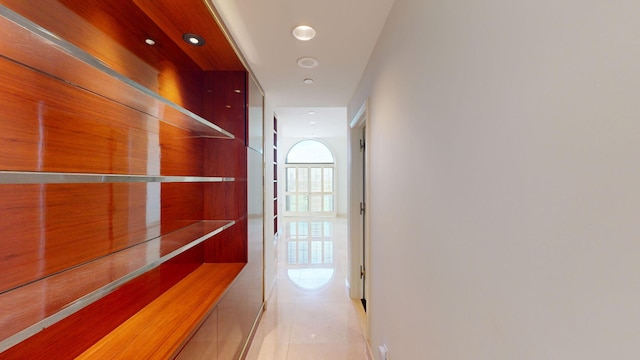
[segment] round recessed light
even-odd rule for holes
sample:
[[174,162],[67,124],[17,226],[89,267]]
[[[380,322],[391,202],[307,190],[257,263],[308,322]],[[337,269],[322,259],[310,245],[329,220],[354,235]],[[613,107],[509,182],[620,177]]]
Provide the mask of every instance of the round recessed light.
[[305,78],[303,81],[304,84],[313,84],[314,82],[314,80],[310,78]]
[[309,123],[310,125],[314,125],[317,123],[314,121],[310,121]]
[[316,59],[311,57],[302,57],[297,60],[297,64],[301,67],[306,68],[314,68],[318,66],[320,62]]
[[306,114],[310,115],[314,115],[317,113],[314,111],[308,111],[308,113]]
[[151,38],[146,38],[145,41],[145,43],[152,46],[156,44],[155,40],[154,40]]
[[302,25],[295,27],[292,32],[293,36],[297,39],[303,41],[307,41],[313,39],[316,35],[316,30],[310,26],[305,25]]
[[182,35],[183,40],[189,44],[195,46],[202,46],[205,44],[205,40],[199,35],[190,33],[186,33]]

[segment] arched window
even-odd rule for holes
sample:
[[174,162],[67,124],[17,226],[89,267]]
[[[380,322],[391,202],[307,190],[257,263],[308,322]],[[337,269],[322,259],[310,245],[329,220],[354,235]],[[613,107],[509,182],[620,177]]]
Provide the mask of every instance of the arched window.
[[326,164],[334,164],[334,159],[333,155],[327,146],[316,140],[304,140],[295,144],[289,151],[287,155],[286,162],[288,164],[307,164],[311,163]]
[[287,155],[285,168],[286,176],[285,215],[335,215],[335,161],[331,150],[324,144],[316,140],[303,140],[292,146]]

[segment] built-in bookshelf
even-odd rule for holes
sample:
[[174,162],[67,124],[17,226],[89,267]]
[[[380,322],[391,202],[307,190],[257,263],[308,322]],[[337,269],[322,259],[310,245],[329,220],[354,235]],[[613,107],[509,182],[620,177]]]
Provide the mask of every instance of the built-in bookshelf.
[[[189,1],[188,10],[174,21],[158,11],[178,5],[168,0],[139,0],[118,4],[96,0],[73,0],[38,2],[0,0],[0,107],[0,224],[3,255],[0,259],[0,358],[99,358],[115,349],[134,358],[175,357],[228,291],[246,275],[249,246],[247,231],[247,73],[218,27],[213,10],[201,1]],[[213,41],[204,49],[185,48],[170,30],[186,21]],[[223,67],[203,63],[198,50],[229,58]],[[144,37],[154,37],[158,46],[150,49]],[[242,311],[258,314],[260,306]],[[245,342],[250,333],[243,331]]]
[[278,237],[279,226],[278,209],[278,168],[277,164],[278,158],[278,134],[277,119],[274,115],[273,122],[273,195],[273,211],[274,215],[273,219],[274,233],[274,238]]

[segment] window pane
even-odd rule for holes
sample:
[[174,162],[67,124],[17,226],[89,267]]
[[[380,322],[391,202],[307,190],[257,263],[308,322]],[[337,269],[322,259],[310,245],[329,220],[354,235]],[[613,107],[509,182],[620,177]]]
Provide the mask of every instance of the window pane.
[[310,210],[308,211],[315,212],[321,212],[322,210],[322,195],[311,195],[310,198]]
[[302,242],[298,242],[298,255],[299,264],[308,264],[309,260],[308,256],[309,250],[309,243],[306,241],[300,241]]
[[324,168],[323,191],[326,192],[333,192],[333,168]]
[[294,212],[297,211],[297,206],[296,201],[297,197],[295,196],[290,195],[286,195],[286,202],[285,200],[286,206],[286,210]]
[[288,264],[295,264],[297,263],[296,258],[296,247],[297,243],[294,241],[289,241],[287,244],[287,260]]
[[324,236],[327,237],[332,237],[333,235],[332,231],[333,227],[332,228],[332,223],[328,221],[325,221],[323,225],[324,229]]
[[294,239],[297,238],[297,233],[298,235],[297,229],[297,225],[295,222],[291,222],[290,224],[289,222],[289,234],[290,238]]
[[312,222],[311,225],[311,235],[313,238],[317,238],[322,237],[322,222]]
[[309,169],[307,168],[297,168],[297,191],[300,192],[307,192],[308,190],[309,174]]
[[324,195],[324,208],[323,210],[327,212],[332,212],[334,208],[333,203],[333,195]]
[[318,141],[314,140],[303,140],[294,145],[289,151],[286,158],[286,163],[334,163],[334,159],[332,153],[325,145]]
[[322,251],[323,253],[322,241],[312,241],[311,248],[311,263],[314,264],[322,264],[323,260],[323,256]]
[[298,231],[299,239],[307,239],[309,235],[309,224],[306,222],[298,222]]
[[321,192],[322,190],[322,168],[319,168],[315,167],[317,168],[312,168],[310,169],[311,173],[311,192]]
[[309,210],[309,199],[308,195],[297,195],[297,209],[293,211],[304,212],[310,211]]
[[285,191],[289,191],[293,192],[296,191],[296,168],[287,168],[286,170],[287,174],[286,183],[287,190]]
[[333,241],[325,241],[324,244],[324,263],[329,264],[333,263]]

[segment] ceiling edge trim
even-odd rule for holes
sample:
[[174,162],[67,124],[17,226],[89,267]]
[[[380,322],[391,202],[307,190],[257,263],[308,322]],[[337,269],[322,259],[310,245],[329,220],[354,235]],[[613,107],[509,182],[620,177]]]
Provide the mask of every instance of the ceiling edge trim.
[[210,14],[216,23],[217,23],[225,37],[229,42],[232,48],[238,57],[240,61],[244,66],[255,83],[264,98],[265,93],[263,88],[253,71],[248,64],[245,57],[240,50],[236,42],[230,34],[228,27],[224,23],[221,17],[211,0],[203,0],[206,6],[209,10]]

